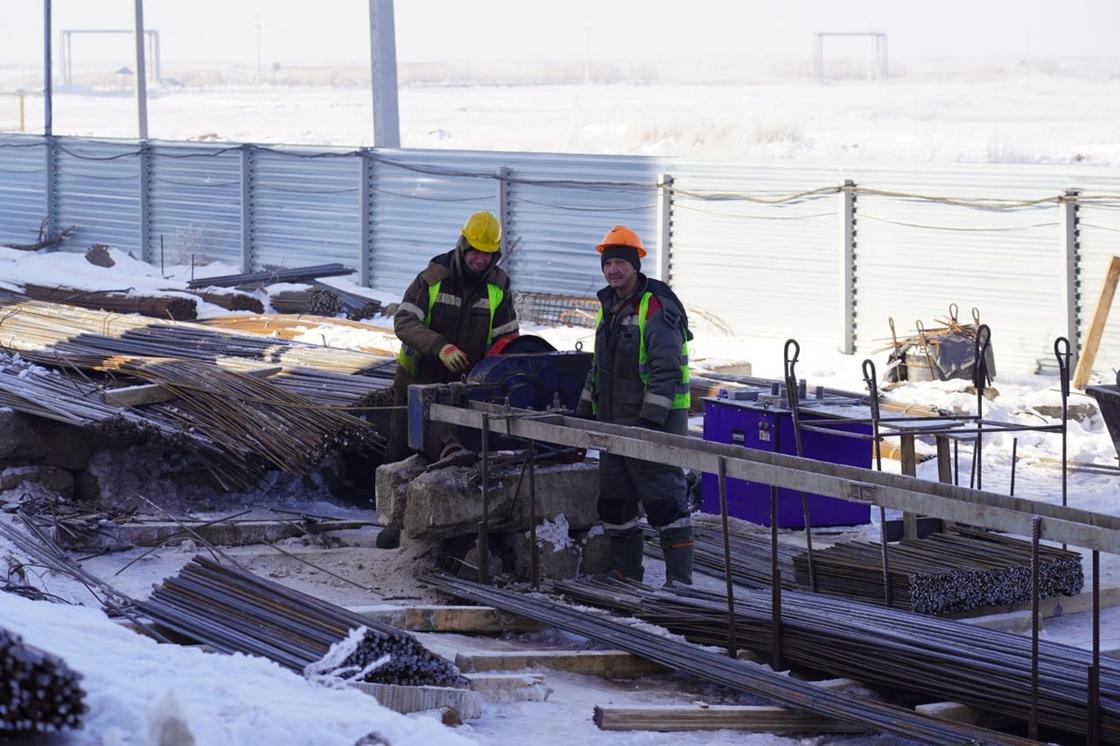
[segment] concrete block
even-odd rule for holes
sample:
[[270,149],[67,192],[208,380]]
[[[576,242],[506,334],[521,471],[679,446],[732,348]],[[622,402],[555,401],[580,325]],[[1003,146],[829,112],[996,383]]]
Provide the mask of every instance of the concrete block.
[[411,481],[421,474],[428,462],[420,455],[415,454],[401,461],[380,465],[375,471],[375,502],[379,522],[382,526],[403,527],[407,487]]
[[74,494],[75,481],[73,476],[70,472],[60,468],[47,465],[38,464],[22,466],[9,466],[0,471],[0,491],[10,490],[26,484],[36,483],[59,494],[65,498],[72,498]]

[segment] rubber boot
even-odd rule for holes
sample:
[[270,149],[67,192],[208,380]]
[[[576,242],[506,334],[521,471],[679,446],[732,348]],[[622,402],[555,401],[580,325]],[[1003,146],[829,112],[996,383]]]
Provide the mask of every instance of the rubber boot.
[[644,548],[644,539],[641,533],[620,535],[610,535],[610,541],[611,575],[641,582],[644,577],[644,569],[642,563]]
[[693,585],[692,576],[694,553],[693,533],[691,527],[679,528],[662,531],[660,535],[660,541],[666,569],[666,585],[680,584],[685,585]]
[[392,526],[382,528],[375,537],[375,547],[383,549],[394,549],[400,547],[401,529]]

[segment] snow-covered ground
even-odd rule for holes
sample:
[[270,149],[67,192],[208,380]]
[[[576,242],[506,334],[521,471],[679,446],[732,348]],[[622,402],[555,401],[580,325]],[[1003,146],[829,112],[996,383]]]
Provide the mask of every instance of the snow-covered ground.
[[[1114,135],[1120,116],[1120,76],[1115,65],[1103,64],[1085,69],[1021,65],[939,71],[935,68],[878,82],[847,80],[821,85],[802,77],[717,82],[646,80],[627,82],[488,85],[480,83],[401,86],[399,98],[401,141],[403,147],[663,155],[688,157],[814,161],[1061,163],[1120,165],[1120,144]],[[240,85],[149,89],[149,128],[153,139],[214,140],[356,146],[372,144],[370,90],[364,85],[338,86]],[[55,92],[53,120],[56,134],[110,137],[135,137],[135,105],[130,91],[59,87]],[[13,95],[0,97],[0,132],[19,129],[18,101]],[[26,130],[42,131],[42,99],[32,94],[26,101]],[[707,80],[721,80],[718,69]]]

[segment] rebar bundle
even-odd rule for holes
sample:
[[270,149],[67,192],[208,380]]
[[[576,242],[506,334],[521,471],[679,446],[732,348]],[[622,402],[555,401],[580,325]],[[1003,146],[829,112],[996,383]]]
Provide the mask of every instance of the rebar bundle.
[[[1031,639],[1014,634],[821,595],[787,591],[782,593],[782,650],[787,662],[836,676],[954,701],[1027,720],[1031,695]],[[578,603],[613,609],[664,627],[700,644],[720,645],[727,643],[728,611],[726,596],[715,592],[679,587],[664,591],[632,582],[577,580],[558,583],[556,588]],[[1069,733],[1084,734],[1088,721],[1088,667],[1092,661],[1092,652],[1043,640],[1040,645],[1039,722]],[[735,636],[741,645],[765,654],[771,650],[771,596],[768,591],[735,593]],[[1102,735],[1107,742],[1120,742],[1120,661],[1102,659],[1100,684]]]
[[[736,582],[755,587],[770,584],[772,578],[770,560],[770,543],[768,537],[734,534],[729,534],[732,561],[732,577]],[[694,526],[694,562],[701,569],[722,577],[724,572],[723,534],[718,530],[704,526]],[[804,552],[799,547],[779,542],[778,551],[783,588],[798,588],[794,567],[794,559]],[[644,525],[648,553],[660,556],[660,545],[657,531]]]
[[[941,615],[987,607],[1011,605],[1029,600],[1031,591],[1030,542],[966,527],[954,527],[947,532],[933,534],[923,539],[904,539],[887,547],[891,584],[892,605],[922,614]],[[814,569],[818,591],[881,602],[883,591],[881,544],[861,542],[844,542],[814,552]],[[1040,548],[1041,594],[1043,598],[1077,594],[1083,589],[1084,577],[1079,553],[1043,544]],[[799,553],[793,559],[799,585],[805,589],[809,585],[807,555]]]
[[341,305],[340,310],[345,312],[348,319],[357,321],[377,315],[381,311],[382,305],[379,301],[332,286],[327,285],[318,281],[313,281],[312,285],[318,288],[326,290],[336,297]]
[[296,268],[279,268],[272,270],[202,278],[192,280],[187,284],[190,288],[213,287],[235,287],[274,284],[275,283],[305,283],[318,278],[353,274],[356,270],[336,263]]
[[287,369],[269,382],[284,390],[304,397],[324,406],[357,410],[361,408],[391,406],[392,400],[390,389],[395,365],[387,366],[383,375],[373,375],[353,376],[301,368]]
[[394,627],[365,618],[347,610],[267,580],[252,573],[198,556],[185,566],[177,576],[164,580],[148,601],[136,602],[137,609],[160,625],[226,653],[241,653],[266,657],[300,673],[323,658],[334,644],[344,641],[354,629],[367,628],[356,651],[342,663],[346,666],[365,666],[387,655],[390,659],[362,679],[374,683],[409,685],[458,686],[465,684],[454,664],[426,649],[416,638]]
[[263,302],[248,293],[234,291],[218,292],[199,290],[187,290],[187,292],[200,298],[204,301],[231,311],[249,311],[256,314],[260,314],[264,312]]
[[90,309],[140,315],[167,320],[192,320],[197,318],[197,305],[194,299],[180,296],[153,296],[114,290],[99,291],[63,286],[50,287],[27,283],[23,285],[23,294],[32,299]]
[[[1026,744],[1035,742],[970,725],[937,720],[897,706],[826,690],[746,661],[736,660],[686,642],[680,642],[617,620],[576,610],[562,604],[445,575],[428,576],[427,581],[438,589],[458,597],[494,607],[653,661],[672,669],[692,674],[704,680],[760,696],[776,704],[800,709],[829,718],[868,724],[878,729],[928,744]],[[726,606],[723,610],[723,624],[728,623]]]
[[50,732],[79,727],[82,716],[87,710],[84,700],[84,693],[79,683],[82,676],[69,668],[63,660],[26,643],[17,635],[0,627],[0,732]]

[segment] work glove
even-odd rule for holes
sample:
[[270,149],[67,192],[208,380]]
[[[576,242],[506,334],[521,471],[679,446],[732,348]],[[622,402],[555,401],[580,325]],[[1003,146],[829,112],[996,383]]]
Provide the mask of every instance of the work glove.
[[448,370],[455,372],[466,370],[470,364],[468,356],[461,350],[453,344],[446,344],[440,350],[438,354],[439,359]]

